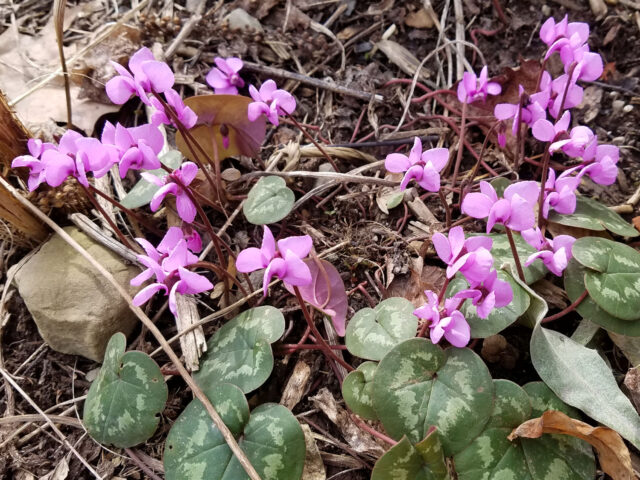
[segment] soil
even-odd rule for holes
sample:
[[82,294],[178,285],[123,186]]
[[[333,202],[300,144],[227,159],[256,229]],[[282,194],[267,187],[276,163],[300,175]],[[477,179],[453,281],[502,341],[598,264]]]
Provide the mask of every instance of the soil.
[[[380,2],[285,0],[215,2],[207,1],[202,21],[187,36],[171,61],[174,70],[189,78],[181,84],[185,95],[204,93],[211,56],[240,56],[246,60],[339,83],[357,91],[380,92],[386,99],[381,105],[276,78],[300,100],[296,118],[320,128],[312,132],[332,145],[364,140],[385,142],[402,117],[408,85],[383,86],[389,80],[409,77],[375,47],[389,26],[397,25],[392,38],[421,60],[437,47],[438,32],[435,27],[419,29],[405,25],[407,15],[419,9],[423,2],[384,0]],[[580,190],[608,205],[622,205],[640,185],[640,60],[637,47],[640,43],[640,12],[622,4],[610,5],[606,17],[596,19],[585,1],[562,0],[528,2],[463,0],[468,41],[475,31],[479,51],[485,55],[492,76],[517,66],[522,59],[537,59],[545,52],[536,32],[548,14],[560,19],[567,12],[571,21],[585,21],[591,26],[590,47],[604,56],[607,77],[588,86],[599,100],[575,110],[574,122],[582,123],[586,117],[601,141],[621,146],[620,178],[611,188],[585,183]],[[411,258],[426,254],[426,267],[438,266],[425,234],[421,237],[408,228],[414,214],[399,207],[386,214],[378,208],[373,187],[351,184],[309,201],[273,231],[279,235],[307,233],[313,236],[318,253],[343,242],[345,246],[328,258],[339,270],[350,294],[350,315],[386,295],[376,279],[385,284],[391,271],[395,282],[406,282],[417,273]],[[0,335],[4,366],[40,408],[59,414],[73,404],[78,407],[69,417],[82,418],[82,397],[91,385],[86,377],[100,365],[83,358],[56,353],[43,343],[25,306],[16,293],[7,306],[10,316]],[[31,424],[0,453],[0,479],[43,478],[65,458],[69,463],[68,479],[91,478],[80,463],[48,428],[27,437],[37,426]],[[150,479],[127,452],[107,449],[93,441],[81,428],[60,426],[67,439],[104,478]],[[304,358],[314,367],[303,400],[292,410],[316,432],[342,439],[342,431],[307,400],[325,386],[341,400],[338,380],[319,353],[306,351]],[[143,44],[168,47],[191,18],[189,9],[200,2],[178,0],[158,13],[162,2],[131,23],[140,27]],[[494,378],[507,378],[521,384],[538,379],[528,356],[528,329],[515,325],[502,332],[511,348],[504,354],[511,358],[488,364]],[[172,423],[192,397],[179,377],[169,380],[169,400],[157,433],[145,444],[135,448],[149,466],[162,461],[163,442]],[[16,21],[21,33],[36,34],[49,19],[52,2],[40,0],[13,1],[13,13],[0,5],[0,33]],[[106,10],[77,19],[65,35],[67,44],[86,40],[80,32],[94,31],[103,22],[115,20],[131,7],[128,2],[116,1]],[[250,402],[278,401],[299,354],[289,359],[279,356],[269,382],[248,397]],[[242,6],[263,23],[263,33],[236,33],[221,23],[221,13]],[[272,305],[283,308],[294,325],[282,342],[295,344],[303,332],[304,319],[281,287],[268,298]],[[239,216],[227,233],[233,247],[258,244],[262,231]],[[431,111],[431,103],[413,104],[400,132],[446,126],[444,122],[420,119]],[[277,146],[300,137],[287,121],[269,133],[260,159],[265,162]],[[7,395],[6,387],[0,387],[0,405],[6,416],[33,413],[33,409],[17,392]],[[341,52],[329,37],[310,28],[310,21],[325,23],[342,3],[347,7],[329,27],[345,45],[345,69],[341,69]],[[625,375],[629,364],[606,337],[598,339],[617,377]],[[326,461],[327,478],[360,480],[370,477],[369,469],[355,470]],[[138,330],[129,338],[137,348],[149,353],[157,347],[150,335]],[[380,160],[400,146],[387,144],[360,149]],[[496,146],[490,145],[486,157],[492,167],[505,172],[505,163]],[[425,203],[440,222],[445,215],[437,195],[425,195]],[[239,168],[243,173],[261,166],[248,160],[225,160],[223,168]],[[319,440],[319,449],[326,454],[355,455],[342,447]],[[445,54],[424,64],[435,83],[439,64],[446,66]],[[167,338],[176,332],[172,317],[164,315],[158,324]],[[258,84],[268,78],[256,68],[242,75],[248,84]],[[323,160],[303,158],[295,169],[315,171]],[[133,125],[136,106],[127,104],[117,118]],[[300,180],[290,185],[301,195],[313,188],[314,180]],[[475,127],[468,139],[478,152],[485,136]],[[578,317],[567,316],[558,328],[569,333],[576,326]],[[4,272],[27,252],[15,252],[5,257]],[[454,37],[454,12],[451,4],[446,22],[448,37]],[[21,425],[0,426],[0,443]],[[340,162],[342,172],[361,166],[362,162],[348,160]],[[448,131],[439,138],[447,147],[458,138]],[[504,25],[492,3],[500,3],[508,23]],[[433,7],[440,16],[446,1],[433,1]],[[161,354],[155,360],[170,372],[167,358]],[[231,190],[246,194],[247,184],[235,184]],[[473,167],[473,159],[464,157],[463,172]],[[472,344],[478,355],[484,350],[482,340]],[[221,225],[225,218],[212,211],[212,220]],[[204,331],[209,336],[220,324],[208,324]],[[534,167],[522,169],[524,177],[536,174]],[[358,459],[372,465],[372,457],[356,455]],[[467,60],[472,61],[473,49],[467,48]],[[476,72],[483,65],[474,55]],[[358,32],[366,32],[361,38],[351,41]],[[53,213],[64,224],[65,215]],[[639,215],[637,209],[627,219]]]

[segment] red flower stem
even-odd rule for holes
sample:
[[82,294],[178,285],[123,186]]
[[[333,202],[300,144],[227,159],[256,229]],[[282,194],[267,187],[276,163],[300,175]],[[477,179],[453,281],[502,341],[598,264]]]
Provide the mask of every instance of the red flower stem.
[[519,167],[520,161],[520,157],[521,149],[523,154],[524,154],[523,146],[524,142],[524,137],[521,126],[522,124],[522,112],[524,101],[524,92],[519,95],[518,106],[518,120],[516,136],[516,150],[514,153],[514,170],[517,171]]
[[588,295],[588,291],[585,289],[583,293],[572,303],[567,307],[561,311],[553,315],[546,317],[542,319],[541,323],[546,323],[551,322],[558,319],[575,310],[580,304]]
[[[460,204],[461,206],[466,195],[467,185],[472,185],[479,169],[480,163],[485,151],[488,144],[489,138],[495,129],[499,126],[501,122],[497,121],[492,125],[490,129],[487,133],[483,142],[480,152],[478,156],[475,164],[469,176],[467,176],[466,181],[461,182],[460,191]],[[448,229],[450,227],[447,225]]]
[[104,218],[123,244],[128,248],[136,252],[141,251],[129,241],[122,232],[113,221],[100,205],[94,197],[90,192],[89,189],[80,183],[79,183],[83,189],[87,197],[90,201],[94,207]]
[[89,185],[89,191],[103,198],[109,202],[117,208],[121,210],[126,214],[129,215],[146,228],[158,235],[160,235],[163,233],[157,227],[146,221],[143,217],[131,210],[125,207],[119,202],[103,192],[91,185]]
[[524,271],[523,270],[516,247],[512,232],[506,225],[504,227],[506,232],[509,243],[512,253],[516,267],[518,275],[521,281],[525,281]]
[[441,187],[438,191],[439,196],[445,211],[445,224],[447,229],[449,229],[451,225],[451,211]]
[[353,371],[354,368],[334,353],[319,332],[314,322],[297,286],[293,286],[294,292],[299,303],[304,316],[311,331],[315,337],[328,359],[333,360],[341,365],[349,372]]
[[339,170],[333,159],[330,157],[326,151],[309,133],[290,113],[285,112],[287,117],[292,121],[308,140],[312,142],[314,146],[318,149],[331,165],[335,172],[339,172]]
[[542,163],[542,169],[540,187],[540,192],[538,200],[538,219],[537,223],[539,228],[542,228],[544,226],[545,220],[543,216],[543,205],[545,197],[545,186],[547,179],[547,175],[549,167],[550,155],[549,149],[552,142],[546,142]]
[[361,420],[354,414],[352,414],[351,418],[358,427],[372,435],[393,446],[394,446],[398,443],[386,435],[378,431],[371,427]]
[[459,138],[457,154],[453,172],[451,186],[455,188],[459,169],[461,164],[464,147],[464,140],[466,124],[467,103],[465,101],[463,104],[462,111]]
[[[282,344],[278,347],[285,350],[297,351],[295,350],[318,350],[323,348],[319,344],[313,345],[315,344]],[[331,349],[336,350],[346,350],[346,345],[328,345]]]

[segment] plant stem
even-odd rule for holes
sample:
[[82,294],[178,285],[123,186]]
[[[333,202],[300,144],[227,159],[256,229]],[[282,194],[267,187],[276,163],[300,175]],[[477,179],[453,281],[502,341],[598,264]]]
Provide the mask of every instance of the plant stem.
[[512,232],[505,224],[505,229],[514,260],[516,267],[518,275],[521,281],[525,281],[524,271],[523,270],[516,247]]
[[538,200],[538,219],[537,223],[539,228],[542,228],[545,220],[543,216],[543,205],[545,197],[545,185],[547,181],[547,176],[549,168],[550,154],[549,150],[551,142],[546,143],[542,163],[542,171],[540,187],[540,192]]
[[542,319],[541,323],[547,323],[556,320],[573,311],[577,308],[581,302],[585,300],[588,295],[588,291],[585,289],[583,293],[572,303],[567,307],[561,311],[553,315],[546,317]]
[[304,300],[297,286],[293,286],[296,297],[301,307],[304,316],[311,331],[315,337],[326,356],[340,364],[349,372],[353,371],[355,369],[334,353],[319,332],[307,308]]
[[355,414],[352,414],[351,417],[355,424],[359,426],[363,430],[389,444],[393,446],[398,443],[386,435],[376,430],[368,425],[363,421],[358,418]]
[[152,232],[160,236],[163,233],[157,227],[153,225],[148,222],[141,216],[132,210],[125,207],[119,202],[113,198],[91,185],[89,185],[89,191],[101,197],[109,202],[117,208],[121,210],[126,214],[129,215]]
[[445,211],[445,224],[447,229],[449,229],[451,224],[451,211],[449,206],[446,200],[446,198],[441,188],[438,191],[439,196]]
[[461,119],[458,148],[457,153],[453,174],[451,186],[454,188],[456,183],[459,170],[462,159],[462,156],[464,148],[464,139],[466,123],[467,105],[466,100],[462,107],[462,112]]
[[308,132],[291,114],[287,113],[287,117],[296,125],[308,140],[312,142],[315,147],[319,150],[331,165],[335,172],[339,172],[338,168],[334,161],[322,147]]

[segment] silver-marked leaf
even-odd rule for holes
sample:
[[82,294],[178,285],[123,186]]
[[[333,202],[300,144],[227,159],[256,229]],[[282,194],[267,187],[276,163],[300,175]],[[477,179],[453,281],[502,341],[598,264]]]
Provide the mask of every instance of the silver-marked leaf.
[[621,236],[634,237],[638,235],[638,231],[618,214],[596,200],[583,196],[577,196],[577,202],[576,209],[574,213],[570,215],[562,215],[555,212],[551,212],[548,219],[549,221],[563,225],[597,231],[604,231],[605,229]]
[[229,382],[241,388],[243,392],[248,393],[260,387],[270,376],[274,362],[271,344],[280,338],[284,332],[285,325],[282,313],[276,308],[269,306],[261,306],[245,311],[221,327],[207,342],[207,351],[200,361],[200,370],[194,374],[194,379],[203,389],[220,382]]
[[[234,385],[221,383],[207,388],[205,393],[235,437],[248,458],[263,480],[300,480],[305,456],[304,434],[295,417],[283,406],[271,404],[263,404],[250,413],[244,394]],[[165,476],[166,480],[242,480],[248,477],[199,400],[194,399],[185,409],[175,422],[167,438],[164,457]]]
[[[482,319],[477,315],[475,306],[468,299],[463,303],[460,310],[464,315],[471,329],[471,338],[485,338],[498,333],[513,323],[528,309],[530,302],[530,298],[528,294],[515,280],[511,275],[502,270],[498,270],[498,275],[499,279],[508,282],[511,286],[513,293],[513,300],[509,305],[499,308],[494,308],[486,319]],[[470,286],[462,276],[456,276],[451,283],[447,291],[447,296],[451,296],[456,293]]]
[[91,436],[100,443],[113,445],[122,448],[128,448],[143,442],[152,436],[157,427],[168,396],[168,390],[159,367],[147,354],[139,351],[132,351],[125,353],[126,337],[121,333],[116,333],[111,338],[107,346],[103,364],[97,377],[90,387],[84,407],[83,417],[84,425]]
[[532,409],[531,414],[529,418],[536,418],[541,416],[546,410],[555,410],[560,411],[570,417],[576,419],[580,419],[580,414],[578,410],[568,405],[558,398],[548,386],[544,382],[538,381],[534,381],[526,384],[522,387],[528,395]]
[[[536,253],[536,250],[527,243],[524,240],[520,235],[514,234],[514,240],[520,261],[523,267],[526,283],[531,284],[544,277],[548,271],[541,261],[537,261],[525,268],[524,263],[531,254]],[[507,234],[490,234],[486,236],[493,240],[493,245],[491,249],[491,253],[494,259],[494,268],[499,269],[504,263],[515,265]]]
[[414,446],[405,436],[394,446],[385,453],[376,463],[372,472],[371,480],[405,479],[410,480],[445,480],[450,478],[438,434],[436,429],[431,429],[426,438]]
[[288,215],[293,207],[295,199],[293,191],[288,188],[284,179],[276,176],[267,176],[262,178],[252,187],[244,204],[243,208],[243,212],[246,218],[250,223],[258,225],[270,224],[280,221]]
[[454,461],[459,480],[525,479],[530,480],[562,479],[575,480],[593,479],[595,475],[595,460],[589,444],[578,439],[561,435],[544,435],[537,440],[520,439],[510,442],[507,437],[513,429],[531,417],[532,413],[531,401],[525,390],[512,382],[505,380],[494,380],[496,400],[491,418],[483,432],[466,448],[454,457]]
[[629,400],[620,390],[610,369],[596,350],[589,349],[558,332],[544,328],[538,322],[533,331],[530,344],[531,358],[533,365],[540,377],[559,398],[568,404],[579,409],[597,421],[615,430],[638,448],[640,448],[640,417]]
[[374,375],[373,388],[373,402],[374,408],[385,429],[392,438],[399,439],[405,434],[411,442],[416,443],[426,437],[430,426],[434,426],[438,429],[445,455],[450,456],[460,451],[481,431],[488,420],[493,406],[493,384],[485,363],[470,349],[451,348],[444,350],[423,338],[413,338],[396,346],[382,359]]
[[372,360],[381,360],[385,354],[402,341],[415,337],[418,323],[418,319],[413,313],[415,308],[411,302],[404,298],[398,297],[392,297],[381,302],[374,308],[365,308],[358,311],[349,322],[346,330],[345,343],[350,353],[361,358]]
[[342,394],[346,404],[356,414],[363,418],[371,420],[377,420],[378,418],[373,408],[372,389],[372,382],[377,366],[377,362],[368,362],[361,363],[356,370],[349,373],[345,378],[342,384]]
[[[607,330],[623,335],[636,337],[640,336],[640,321],[628,321],[619,319],[611,315],[598,306],[589,295],[577,306],[576,310],[583,318],[603,327]],[[569,263],[564,273],[564,287],[571,302],[575,301],[581,296],[585,289],[584,279],[587,269],[580,264],[573,258]]]
[[617,318],[630,321],[640,319],[640,253],[631,247],[618,242],[596,237],[584,237],[576,241],[572,249],[575,259],[590,270],[585,271],[584,283],[592,299],[606,312]]
[[[160,187],[147,181],[142,177],[134,186],[122,199],[121,203],[125,207],[131,209],[137,208],[149,204],[153,196]],[[169,150],[164,154],[159,156],[159,160],[165,165],[173,169],[177,168],[181,165],[182,155],[178,150]],[[153,170],[147,172],[160,178],[168,174],[163,168]]]

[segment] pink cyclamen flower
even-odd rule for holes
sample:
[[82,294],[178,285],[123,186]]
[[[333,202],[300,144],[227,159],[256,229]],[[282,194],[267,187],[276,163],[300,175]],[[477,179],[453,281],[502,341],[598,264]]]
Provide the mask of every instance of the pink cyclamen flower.
[[595,141],[594,145],[586,149],[583,158],[585,161],[586,165],[577,176],[581,177],[586,174],[596,183],[603,185],[611,185],[616,181],[618,173],[617,163],[619,159],[619,148],[613,145],[605,144],[595,146]]
[[568,235],[559,235],[552,239],[548,239],[543,236],[539,228],[527,230],[522,232],[523,239],[538,251],[527,258],[525,266],[531,265],[536,259],[540,258],[548,269],[556,276],[561,276],[569,261],[572,257],[572,246],[576,239]]
[[454,295],[455,298],[464,299],[469,298],[476,307],[476,312],[480,318],[486,319],[494,308],[500,308],[509,305],[513,299],[513,292],[511,286],[508,282],[498,279],[497,274],[497,270],[492,270],[481,283],[475,284],[472,283],[470,289],[462,290]]
[[553,169],[549,169],[548,179],[545,184],[545,196],[543,206],[543,217],[547,219],[551,207],[560,214],[571,214],[575,211],[577,202],[576,195],[576,190],[580,182],[579,176],[572,176],[574,169],[568,170],[561,174],[556,180],[556,174]]
[[158,169],[162,166],[157,156],[164,146],[164,138],[160,130],[152,124],[145,124],[138,127],[126,128],[119,123],[114,125],[106,121],[101,138],[102,143],[107,149],[111,157],[111,161],[118,164],[120,176],[124,178],[130,169],[137,170],[143,169],[148,170]]
[[561,150],[567,155],[574,158],[578,157],[582,158],[592,145],[597,144],[597,139],[591,129],[585,126],[577,126],[572,128],[564,138],[554,141],[549,147],[549,152],[553,154],[556,151]]
[[520,231],[532,228],[535,221],[534,206],[537,200],[540,188],[537,182],[531,181],[523,181],[510,185],[505,189],[503,198],[499,198],[493,186],[483,180],[480,184],[480,193],[473,192],[466,195],[462,204],[462,212],[474,218],[488,218],[486,231],[488,234],[496,223],[501,223],[512,230]]
[[[172,108],[178,120],[185,128],[190,129],[197,123],[197,116],[193,110],[185,105],[180,95],[172,88],[165,91],[164,94],[167,104]],[[164,124],[171,125],[178,127],[173,119],[166,111],[165,107],[162,102],[155,97],[150,97],[150,103],[155,109],[151,117],[151,123],[155,125]]]
[[569,127],[570,121],[570,111],[565,111],[559,120],[554,124],[545,118],[538,119],[532,126],[532,134],[537,140],[545,142],[553,142],[561,135],[566,133]]
[[457,94],[458,98],[461,103],[471,103],[481,99],[485,101],[488,95],[497,95],[501,93],[501,86],[497,82],[488,82],[488,70],[487,66],[484,66],[481,71],[479,78],[472,72],[464,72],[462,80],[458,83]]
[[554,43],[556,40],[565,36],[567,32],[568,19],[568,15],[566,15],[560,22],[556,23],[553,17],[548,18],[543,24],[540,29],[539,35],[541,40],[548,46]]
[[[584,92],[583,88],[576,84],[575,79],[570,81],[569,76],[565,74],[558,77],[551,82],[551,92],[552,98],[549,102],[549,112],[553,118],[558,118],[563,98],[564,98],[563,110],[572,108],[579,105],[582,101]],[[568,87],[566,83],[571,81]]]
[[55,145],[48,143],[44,143],[39,139],[32,139],[28,139],[27,146],[30,154],[16,157],[11,164],[12,168],[21,167],[28,167],[30,170],[29,177],[27,183],[29,191],[34,191],[40,184],[46,180],[46,174],[45,167],[40,158],[43,152],[48,149],[56,149]]
[[490,237],[480,236],[470,237],[465,239],[462,227],[458,226],[451,229],[447,238],[441,233],[437,232],[433,234],[432,241],[439,257],[447,266],[446,272],[447,278],[452,278],[459,270],[470,283],[480,283],[487,277],[493,264],[493,258],[490,252],[493,241]]
[[427,304],[420,307],[412,312],[418,317],[429,322],[430,334],[431,341],[436,345],[443,337],[452,345],[459,348],[465,347],[468,343],[470,339],[470,328],[463,314],[457,310],[461,299],[453,298],[446,299],[444,309],[439,309],[438,299],[437,295],[429,290],[425,290],[425,294],[428,300]]
[[243,63],[241,59],[235,57],[225,58],[216,57],[214,60],[216,67],[212,68],[206,77],[206,81],[214,90],[215,94],[230,94],[234,95],[238,94],[238,89],[243,87],[245,83],[238,73],[243,67]]
[[312,247],[312,239],[309,235],[287,237],[276,242],[270,230],[265,224],[261,248],[250,247],[240,252],[237,257],[236,267],[239,272],[246,273],[261,269],[265,269],[263,280],[263,291],[266,298],[271,279],[275,276],[287,284],[294,286],[302,286],[309,285],[313,279],[308,266],[302,261],[309,253]]
[[181,219],[188,223],[192,223],[194,221],[197,211],[196,207],[185,190],[192,182],[195,178],[198,172],[198,168],[196,164],[192,162],[184,162],[180,167],[169,174],[161,178],[146,172],[142,173],[143,178],[149,182],[161,187],[154,195],[150,203],[150,209],[154,212],[157,210],[167,194],[173,194],[176,198],[176,209]]
[[254,101],[248,105],[248,119],[253,122],[264,113],[268,120],[274,125],[279,125],[279,115],[292,114],[296,107],[296,100],[289,92],[277,88],[275,81],[270,79],[262,84],[259,91],[252,85],[249,86],[249,92]]
[[[519,102],[515,104],[505,103],[497,104],[494,108],[494,115],[497,119],[502,120],[512,119],[512,135],[517,136],[518,128],[521,123],[531,126],[538,120],[546,117],[546,107],[548,100],[548,94],[544,92],[540,92],[534,102],[534,94],[530,98],[531,102],[520,109]],[[523,87],[519,86],[520,97],[525,95]]]
[[141,238],[135,239],[144,249],[147,255],[138,255],[138,261],[148,268],[129,282],[133,285],[138,286],[155,276],[156,282],[151,284],[139,291],[133,299],[133,304],[139,306],[143,304],[158,292],[162,290],[169,298],[169,307],[174,316],[177,315],[177,307],[176,298],[177,294],[196,294],[212,289],[214,285],[205,277],[184,268],[195,263],[199,260],[188,248],[181,229],[177,227],[171,227],[157,248],[145,239]]
[[423,188],[428,191],[437,192],[440,188],[440,177],[439,173],[447,163],[449,158],[449,151],[445,148],[435,148],[423,152],[420,138],[416,137],[412,148],[408,157],[402,154],[394,153],[387,155],[385,162],[385,167],[388,171],[396,173],[406,172],[400,185],[401,190],[406,189],[408,183],[413,179]]
[[149,104],[148,93],[163,93],[172,88],[175,80],[173,73],[167,64],[156,60],[149,48],[143,47],[130,57],[128,70],[116,62],[110,62],[119,75],[109,80],[105,87],[106,93],[114,104],[124,104],[133,95],[138,95],[144,103]]

